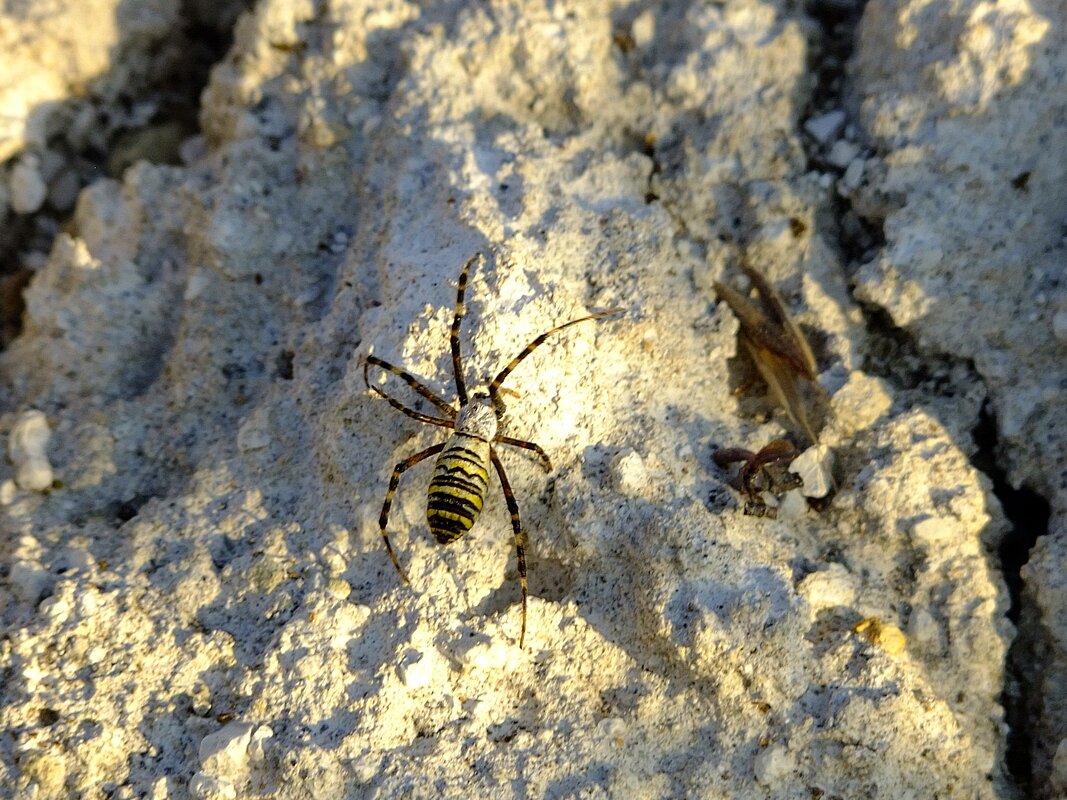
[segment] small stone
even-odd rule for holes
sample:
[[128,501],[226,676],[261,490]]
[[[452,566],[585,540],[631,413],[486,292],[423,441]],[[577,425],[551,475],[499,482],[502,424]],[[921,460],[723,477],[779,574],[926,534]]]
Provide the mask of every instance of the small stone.
[[202,135],[197,135],[186,138],[180,142],[178,151],[179,157],[184,164],[189,165],[196,163],[207,156],[208,150],[206,140]]
[[940,629],[935,619],[926,609],[918,608],[912,614],[908,622],[908,629],[907,636],[919,645],[929,647],[936,644],[940,637]]
[[257,727],[252,735],[248,749],[249,757],[254,760],[261,761],[265,758],[265,749],[266,741],[274,736],[274,731],[269,725],[261,725]]
[[37,563],[25,560],[16,560],[10,567],[8,581],[17,597],[21,600],[32,605],[45,593],[50,583],[50,578],[47,570]]
[[53,472],[47,457],[47,447],[51,434],[45,415],[41,411],[32,410],[23,413],[14,424],[9,436],[8,449],[9,457],[16,470],[15,480],[20,488],[36,491],[42,491],[52,486]]
[[1057,747],[1052,763],[1051,788],[1059,792],[1067,792],[1067,738],[1060,741]]
[[803,482],[801,492],[805,497],[816,498],[825,497],[833,487],[832,471],[833,463],[833,452],[827,445],[816,445],[801,453],[790,465],[789,470],[799,476]]
[[866,165],[865,159],[859,158],[855,158],[850,162],[838,184],[839,193],[845,196],[852,194],[861,185]]
[[53,208],[59,211],[67,211],[73,207],[82,184],[75,169],[67,168],[60,171],[58,175],[50,182],[48,194],[48,202]]
[[353,760],[350,764],[350,768],[353,778],[357,784],[364,785],[369,784],[379,772],[377,764],[371,760],[366,758]]
[[1053,332],[1055,337],[1060,343],[1067,344],[1067,306],[1061,308],[1054,314],[1052,324]]
[[813,612],[838,607],[848,607],[853,604],[857,592],[856,581],[843,565],[831,563],[826,569],[809,574],[800,581],[797,588],[799,594],[807,601]]
[[494,671],[499,671],[505,668],[510,660],[510,648],[502,642],[478,642],[460,655],[460,659],[464,666]]
[[186,283],[184,294],[184,299],[188,301],[196,299],[211,283],[211,275],[206,269],[193,269]]
[[842,110],[835,110],[816,117],[812,117],[804,123],[804,128],[819,144],[824,145],[839,136],[844,128],[847,114]]
[[207,775],[202,772],[198,772],[190,780],[188,786],[189,795],[197,800],[236,800],[236,788],[232,782]]
[[56,798],[64,796],[64,785],[67,777],[68,767],[66,760],[57,753],[35,750],[22,753],[20,759],[21,782],[27,790],[23,797]]
[[754,763],[754,772],[757,781],[764,786],[781,785],[783,781],[787,779],[794,767],[794,762],[785,747],[778,745],[768,747],[756,756]]
[[410,689],[416,689],[423,688],[431,683],[433,676],[434,659],[413,649],[406,651],[404,662],[398,668],[398,673],[403,684]]
[[835,434],[841,438],[847,438],[860,431],[870,428],[880,418],[889,412],[892,406],[893,398],[889,388],[881,378],[873,377],[859,371],[853,371],[849,376],[847,382],[832,397],[833,416],[834,420],[832,426]]
[[340,577],[334,577],[329,582],[327,586],[327,592],[336,599],[341,600],[346,600],[351,593],[351,586],[347,581]]
[[801,491],[797,490],[791,490],[784,495],[780,500],[778,507],[778,519],[785,520],[793,520],[802,518],[808,513],[808,505]]
[[842,139],[835,142],[827,156],[827,160],[835,166],[841,169],[845,169],[856,159],[860,152],[860,147],[855,143]]
[[626,731],[626,723],[622,719],[615,717],[610,717],[601,720],[597,725],[597,731],[600,736],[606,739],[613,740],[621,739]]
[[652,9],[647,9],[633,20],[631,27],[631,33],[634,43],[637,47],[644,47],[652,41],[655,33],[655,16]]
[[630,496],[640,496],[646,493],[649,478],[647,469],[641,456],[631,449],[630,449],[617,456],[612,465],[612,474],[616,488],[620,493]]
[[243,422],[238,430],[237,439],[238,448],[243,452],[258,450],[268,447],[272,441],[267,410],[261,406],[254,411],[250,417]]
[[915,543],[928,546],[934,546],[948,541],[959,536],[959,524],[950,520],[935,517],[931,517],[918,521],[912,529],[912,538]]
[[205,772],[218,777],[227,777],[239,775],[247,769],[248,750],[252,732],[254,727],[251,723],[234,721],[228,724],[220,730],[203,738],[199,748],[199,758],[202,768]]
[[71,610],[70,604],[65,598],[53,596],[44,600],[38,609],[41,614],[46,617],[55,625],[61,625],[69,619]]
[[11,204],[14,211],[20,214],[28,214],[36,212],[42,205],[47,195],[47,186],[40,173],[39,160],[35,155],[26,154],[17,162],[10,175],[9,179]]

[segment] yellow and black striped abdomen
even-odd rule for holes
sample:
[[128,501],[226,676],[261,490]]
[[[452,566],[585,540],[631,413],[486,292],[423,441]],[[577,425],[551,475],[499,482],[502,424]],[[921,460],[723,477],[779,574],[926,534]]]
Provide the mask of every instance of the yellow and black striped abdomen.
[[430,483],[427,510],[427,517],[430,529],[437,541],[442,544],[451,543],[469,531],[474,524],[482,508],[484,495],[488,486],[489,444],[485,439],[462,432],[455,432],[436,461],[433,477]]

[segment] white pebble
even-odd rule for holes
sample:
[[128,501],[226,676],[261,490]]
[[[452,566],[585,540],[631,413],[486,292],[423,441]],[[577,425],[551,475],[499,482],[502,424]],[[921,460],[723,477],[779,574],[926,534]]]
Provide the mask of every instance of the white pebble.
[[870,427],[881,417],[888,413],[892,407],[893,397],[887,385],[882,379],[869,376],[857,371],[851,372],[846,383],[835,392],[832,401],[834,416],[833,428],[838,437],[845,438]]
[[369,784],[379,772],[377,764],[369,759],[363,758],[354,760],[350,764],[350,768],[353,778],[358,784],[363,785]]
[[612,475],[616,489],[622,494],[630,496],[640,496],[646,493],[649,479],[648,472],[643,459],[634,451],[629,449],[615,458],[612,465]]
[[242,722],[231,722],[220,730],[203,738],[199,748],[199,759],[203,770],[207,773],[220,777],[234,776],[243,773],[247,767],[249,745],[253,728],[252,723]]
[[66,211],[73,207],[81,187],[77,172],[73,169],[63,169],[51,182],[48,195],[49,204],[58,211]]
[[237,794],[235,785],[228,780],[220,779],[198,772],[190,780],[188,786],[189,795],[197,800],[235,800]]
[[434,659],[415,650],[409,649],[406,654],[404,660],[398,668],[398,673],[403,684],[410,689],[416,689],[423,688],[431,683],[433,676]]
[[495,642],[480,642],[474,645],[459,655],[460,661],[464,666],[494,671],[504,669],[511,659],[510,647],[499,640]]
[[211,275],[206,269],[193,269],[186,283],[184,294],[184,299],[188,301],[196,299],[211,283]]
[[9,436],[8,447],[9,459],[16,469],[15,482],[23,489],[39,491],[49,488],[53,480],[53,472],[47,457],[47,447],[51,434],[45,415],[37,409],[23,412],[14,424]]
[[959,526],[951,521],[936,517],[929,517],[916,523],[912,530],[912,539],[918,544],[929,546],[937,545],[959,537],[960,533]]
[[792,774],[794,766],[793,759],[785,748],[779,745],[768,747],[756,756],[754,763],[754,771],[756,779],[759,783],[765,786],[779,785]]
[[855,143],[842,139],[835,142],[827,156],[827,160],[836,167],[843,169],[847,168],[860,153],[860,147]]
[[269,725],[259,725],[252,735],[248,749],[248,753],[251,758],[258,761],[262,761],[265,757],[265,747],[266,741],[274,736],[274,731]]
[[631,35],[636,46],[639,47],[644,47],[652,41],[655,33],[655,15],[651,9],[647,9],[635,18],[631,26]]
[[614,717],[610,717],[601,720],[597,725],[597,731],[600,736],[604,738],[613,740],[617,738],[622,738],[626,731],[626,723],[622,719]]
[[801,580],[797,587],[798,594],[806,600],[814,613],[837,607],[850,607],[855,600],[857,592],[856,581],[843,565],[832,563],[825,569],[809,574]]
[[11,504],[14,500],[17,492],[17,486],[15,482],[9,479],[0,483],[0,505],[6,506]]
[[43,567],[36,563],[24,560],[17,560],[11,565],[8,577],[8,581],[18,598],[26,603],[33,604],[44,594],[49,585],[49,574]]
[[35,155],[27,154],[22,157],[12,170],[9,179],[11,204],[14,211],[20,214],[27,214],[35,212],[41,207],[47,195],[47,186],[40,172],[40,165],[39,160]]
[[846,117],[844,110],[835,110],[807,120],[804,124],[805,130],[820,144],[825,144],[839,136],[844,128]]
[[56,625],[61,625],[69,619],[71,610],[70,604],[65,598],[53,596],[46,599],[42,602],[39,608],[40,613]]
[[846,196],[854,192],[858,189],[862,182],[866,164],[865,160],[861,158],[855,158],[849,164],[838,184],[840,194]]
[[247,452],[262,449],[268,447],[272,440],[269,424],[268,413],[265,408],[259,407],[241,425],[238,430],[237,439],[238,448],[243,452]]
[[208,150],[206,140],[203,136],[197,135],[185,139],[179,144],[178,153],[183,164],[190,165],[206,157]]
[[798,490],[791,490],[784,495],[780,500],[778,506],[778,519],[785,520],[795,520],[806,516],[808,509],[808,505],[802,493]]
[[335,577],[329,580],[326,589],[331,596],[338,600],[346,600],[351,593],[351,586],[347,581],[340,577]]
[[832,478],[833,452],[827,445],[816,445],[801,453],[790,465],[789,470],[799,475],[803,482],[801,492],[805,497],[818,498],[826,496],[833,486]]
[[940,637],[940,627],[932,615],[924,609],[918,608],[913,613],[908,622],[907,637],[921,646],[929,647],[936,644]]
[[1051,781],[1051,788],[1059,792],[1067,792],[1067,738],[1060,740],[1053,758]]
[[1054,335],[1057,340],[1062,343],[1067,344],[1067,305],[1057,311],[1053,316],[1052,325]]

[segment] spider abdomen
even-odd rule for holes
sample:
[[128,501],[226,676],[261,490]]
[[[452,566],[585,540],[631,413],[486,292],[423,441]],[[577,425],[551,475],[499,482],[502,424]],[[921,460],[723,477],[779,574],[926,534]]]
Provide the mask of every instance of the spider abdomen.
[[447,544],[458,539],[472,528],[482,508],[484,495],[488,485],[488,469],[490,461],[490,445],[486,439],[458,430],[452,435],[444,449],[437,458],[428,493],[427,516],[430,529],[438,543]]

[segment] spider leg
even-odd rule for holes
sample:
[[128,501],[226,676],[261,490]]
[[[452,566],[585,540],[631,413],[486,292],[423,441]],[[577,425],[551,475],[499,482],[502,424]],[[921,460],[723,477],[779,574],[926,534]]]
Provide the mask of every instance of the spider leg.
[[546,472],[551,472],[552,468],[552,464],[550,459],[546,452],[537,444],[529,441],[522,440],[500,435],[496,435],[494,441],[511,446],[528,450],[535,452]]
[[364,363],[364,377],[367,388],[374,393],[388,402],[391,406],[407,416],[423,423],[451,428],[454,426],[454,421],[430,416],[414,410],[407,407],[389,395],[385,391],[369,382],[368,372],[369,362]]
[[387,534],[387,523],[394,495],[399,484],[401,476],[406,470],[429,457],[441,452],[448,442],[441,442],[417,453],[396,465],[392,473],[380,516],[379,523],[381,534],[390,557],[397,571],[405,583],[410,584],[409,578],[401,567]]
[[468,401],[461,361],[460,326],[465,312],[464,295],[467,283],[469,270],[480,254],[475,254],[465,265],[460,274],[454,318],[450,333],[450,341],[452,356],[454,377],[460,406],[467,405]]
[[395,375],[405,382],[411,388],[423,397],[432,403],[450,418],[454,418],[457,413],[453,407],[442,399],[415,377],[409,373],[373,355],[368,355],[365,363],[377,366]]
[[560,325],[542,334],[536,338],[522,351],[497,375],[489,386],[488,391],[495,405],[499,402],[498,393],[501,385],[507,377],[521,362],[550,336],[571,326],[587,320],[593,320],[623,312],[623,308],[615,308],[609,310],[582,317]]
[[510,514],[514,535],[514,542],[516,550],[522,597],[522,621],[520,637],[520,648],[524,647],[527,619],[528,587],[525,549],[528,539],[521,526],[518,506],[505,472],[503,465],[494,449],[490,448],[490,457],[498,475]]

